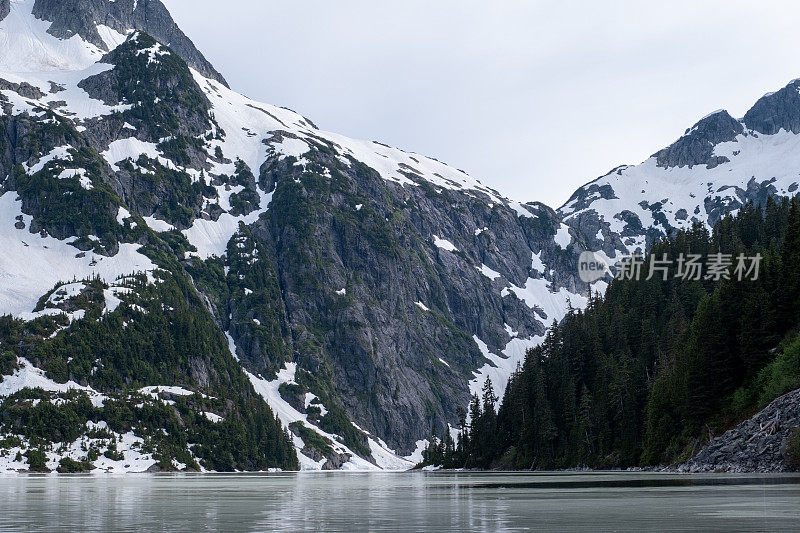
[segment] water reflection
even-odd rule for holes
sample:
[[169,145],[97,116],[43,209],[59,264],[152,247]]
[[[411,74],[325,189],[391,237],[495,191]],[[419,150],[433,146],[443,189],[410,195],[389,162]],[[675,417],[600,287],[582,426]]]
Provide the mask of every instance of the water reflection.
[[664,529],[675,530],[796,530],[800,525],[800,476],[682,475],[615,473],[503,474],[495,473],[288,473],[284,474],[234,475],[20,476],[0,479],[0,531],[58,530],[79,531],[129,531],[152,530],[190,531],[218,530],[233,531],[286,531],[315,530],[355,532],[360,531],[517,531],[547,529],[576,531]]

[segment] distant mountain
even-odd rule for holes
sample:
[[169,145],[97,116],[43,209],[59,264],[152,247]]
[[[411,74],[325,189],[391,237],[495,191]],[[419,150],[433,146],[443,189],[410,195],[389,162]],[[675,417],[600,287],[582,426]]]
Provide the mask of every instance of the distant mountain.
[[[770,168],[784,168],[776,158],[756,155],[756,141],[779,156],[780,139],[794,140],[788,133],[758,134],[745,125],[716,115],[661,155],[637,167],[625,167],[580,189],[561,210],[508,199],[463,172],[431,158],[321,130],[292,110],[255,102],[229,89],[224,80],[174,23],[161,2],[153,0],[0,0],[0,261],[0,314],[8,315],[0,328],[0,396],[21,414],[31,401],[73,421],[69,434],[47,434],[46,442],[100,442],[98,426],[112,433],[125,460],[97,459],[96,466],[122,471],[187,466],[210,469],[301,468],[405,468],[415,461],[433,426],[442,432],[489,376],[500,393],[527,349],[540,343],[549,325],[587,303],[590,291],[604,292],[608,278],[588,286],[577,277],[577,257],[583,249],[604,250],[610,258],[648,243],[671,225],[711,221],[750,190],[744,172],[719,174],[746,160],[761,194],[792,192],[788,179],[760,186]],[[0,468],[25,468],[26,460],[12,461],[39,442],[20,416],[0,428],[22,440],[0,459]],[[64,454],[76,461],[88,459],[83,450],[41,444],[51,469]],[[125,403],[131,411],[123,424],[100,407],[102,397]],[[74,417],[61,411],[88,395],[95,406]],[[145,423],[149,406],[158,407],[166,435]],[[50,393],[30,399],[34,386],[43,386]],[[220,438],[236,447],[219,447]]]
[[688,229],[695,221],[711,226],[728,211],[735,212],[749,200],[763,204],[768,195],[797,195],[800,177],[800,82],[796,79],[779,91],[765,95],[740,119],[735,119],[726,111],[720,110],[701,119],[673,144],[659,151],[639,165],[619,167],[579,189],[557,212],[564,222],[584,235],[592,247],[612,253],[617,250],[628,252],[642,250],[654,241],[677,229]]

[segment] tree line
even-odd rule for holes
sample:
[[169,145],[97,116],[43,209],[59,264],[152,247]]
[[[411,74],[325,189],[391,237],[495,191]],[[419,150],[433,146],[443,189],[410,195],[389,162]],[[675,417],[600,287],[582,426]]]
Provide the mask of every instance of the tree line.
[[643,260],[692,254],[762,255],[757,279],[678,278],[676,265],[671,266],[665,281],[660,274],[648,279],[613,279],[605,295],[593,294],[585,310],[571,309],[561,324],[553,324],[541,345],[529,351],[522,365],[511,375],[499,406],[490,383],[485,384],[482,397],[473,397],[468,413],[462,413],[457,442],[446,432],[425,451],[423,464],[437,464],[445,467],[535,469],[583,467],[612,468],[680,463],[690,457],[712,438],[747,418],[778,396],[800,386],[800,267],[800,202],[796,199],[768,199],[763,207],[748,203],[735,216],[727,214],[710,231],[700,223],[655,243]]

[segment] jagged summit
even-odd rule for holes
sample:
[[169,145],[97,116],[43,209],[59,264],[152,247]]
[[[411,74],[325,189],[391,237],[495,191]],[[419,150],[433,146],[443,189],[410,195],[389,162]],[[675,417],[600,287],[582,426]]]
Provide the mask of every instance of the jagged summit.
[[710,114],[699,121],[691,128],[686,131],[685,135],[670,146],[654,154],[659,167],[667,168],[700,165],[707,165],[711,167],[729,161],[723,156],[713,156],[713,149],[717,144],[734,140],[744,129],[741,123],[735,119],[724,109]]
[[644,250],[652,242],[675,230],[688,228],[695,223],[713,224],[728,211],[734,212],[748,201],[763,203],[769,195],[791,195],[797,193],[800,180],[800,80],[794,80],[778,91],[761,97],[741,120],[722,110],[712,113],[700,120],[673,144],[659,151],[639,165],[620,167],[580,188],[558,211],[564,222],[584,234],[593,247],[601,248],[611,255]]
[[84,69],[97,61],[102,54],[111,50],[123,41],[126,35],[135,30],[143,31],[169,46],[191,66],[205,76],[226,84],[224,79],[196,48],[192,42],[175,23],[166,7],[158,0],[0,0],[0,45],[8,52],[3,54],[0,70],[25,71],[60,69]]
[[778,91],[765,95],[757,101],[753,107],[744,115],[743,122],[748,128],[756,132],[772,136],[782,130],[796,134],[800,134],[800,79],[795,79]]

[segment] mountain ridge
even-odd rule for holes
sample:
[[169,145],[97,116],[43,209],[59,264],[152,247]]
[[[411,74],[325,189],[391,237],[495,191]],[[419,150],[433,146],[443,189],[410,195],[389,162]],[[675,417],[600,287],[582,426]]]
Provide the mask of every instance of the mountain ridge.
[[[749,201],[763,204],[769,195],[790,195],[798,189],[800,163],[795,155],[800,128],[799,81],[793,80],[780,90],[760,97],[741,119],[735,119],[725,110],[716,111],[701,119],[672,144],[660,150],[639,165],[623,165],[579,188],[557,211],[564,222],[579,231],[583,228],[592,246],[600,248],[613,257],[614,250],[602,241],[618,240],[617,249],[620,253],[642,252],[652,243],[678,229],[688,229],[697,222],[711,226],[729,210],[734,212]],[[588,237],[595,232],[602,232],[604,240]]]

